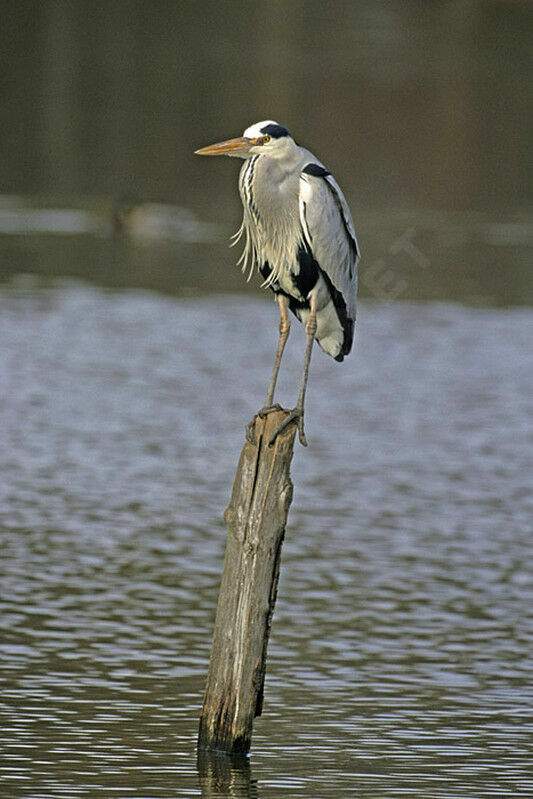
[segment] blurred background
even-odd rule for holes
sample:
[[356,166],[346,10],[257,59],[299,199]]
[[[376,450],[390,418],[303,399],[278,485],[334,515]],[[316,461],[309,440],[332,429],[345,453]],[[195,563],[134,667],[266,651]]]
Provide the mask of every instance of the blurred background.
[[[533,796],[531,521],[533,517],[533,195],[531,130],[533,103],[533,4],[524,0],[218,0],[108,0],[3,0],[0,17],[0,476],[0,780],[5,797],[102,796],[333,799],[413,796],[440,799]],[[247,423],[264,400],[277,338],[277,308],[255,278],[247,285],[227,242],[241,222],[237,160],[197,158],[194,149],[230,137],[265,117],[277,120],[329,167],[347,195],[361,246],[361,298],[353,353],[341,366],[315,347],[306,402],[307,451],[298,446],[293,460],[294,500],[290,513],[268,658],[264,715],[256,720],[251,762],[196,766],[195,744],[226,536],[223,517]],[[289,408],[294,404],[305,340],[301,326],[294,323],[283,361],[277,399]]]
[[[392,0],[324,3],[294,0],[267,2],[159,2],[154,6],[138,0],[98,3],[70,0],[6,3],[0,32],[1,70],[0,252],[3,276],[21,272],[44,275],[68,274],[111,285],[154,287],[166,291],[243,289],[225,240],[240,221],[236,161],[203,161],[192,154],[199,146],[238,134],[254,121],[270,117],[286,125],[297,139],[322,159],[338,178],[351,205],[364,256],[362,293],[379,294],[388,282],[391,295],[420,299],[451,299],[500,305],[530,303],[533,297],[530,257],[533,235],[531,212],[533,188],[531,145],[532,93],[531,41],[533,10],[529,2],[478,0],[424,2]],[[141,255],[90,234],[106,232],[115,204],[128,201],[129,233],[137,234],[137,246],[150,228],[151,249]],[[406,232],[429,263],[426,270],[394,241]],[[153,208],[150,223],[131,211],[132,201],[177,206],[175,212]],[[22,214],[26,207],[92,212],[59,216]],[[194,230],[194,220],[221,226]],[[49,234],[43,242],[25,235],[44,233]],[[53,236],[71,234],[68,243]]]

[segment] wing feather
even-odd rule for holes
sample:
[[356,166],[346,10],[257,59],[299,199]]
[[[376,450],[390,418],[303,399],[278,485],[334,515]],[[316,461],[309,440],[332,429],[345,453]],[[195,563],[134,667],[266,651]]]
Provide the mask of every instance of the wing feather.
[[305,167],[300,177],[300,219],[303,231],[313,255],[319,266],[342,297],[346,305],[346,311],[349,318],[355,321],[357,284],[357,266],[359,258],[359,250],[350,211],[341,189],[330,173],[322,166],[314,163]]

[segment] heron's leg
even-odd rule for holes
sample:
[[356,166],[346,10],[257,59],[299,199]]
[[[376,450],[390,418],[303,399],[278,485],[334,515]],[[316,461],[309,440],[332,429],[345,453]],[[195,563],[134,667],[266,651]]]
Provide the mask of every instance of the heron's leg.
[[279,338],[277,350],[270,381],[264,405],[264,410],[273,406],[274,394],[278,376],[281,360],[285,346],[290,330],[290,321],[288,311],[288,298],[281,294],[277,294],[277,299],[280,314],[279,331]]
[[[280,314],[278,346],[267,393],[264,405],[258,412],[258,416],[262,417],[267,414],[270,410],[281,410],[280,404],[274,404],[274,394],[278,376],[282,356],[290,330],[290,320],[288,312],[288,298],[281,294],[277,294],[277,298]],[[252,432],[254,424],[254,419],[246,427],[246,438],[253,444],[253,437]]]
[[304,404],[313,344],[317,328],[316,319],[316,296],[312,295],[310,303],[310,312],[306,328],[306,348],[303,372],[298,400],[295,408],[290,414],[279,426],[273,434],[268,445],[272,445],[277,435],[285,429],[293,420],[298,420],[298,428],[300,441],[303,446],[307,446],[307,441],[304,432]]

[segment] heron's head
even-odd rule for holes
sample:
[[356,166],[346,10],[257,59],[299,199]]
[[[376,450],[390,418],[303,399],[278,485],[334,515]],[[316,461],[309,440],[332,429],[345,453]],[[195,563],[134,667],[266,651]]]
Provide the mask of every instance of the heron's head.
[[286,158],[296,146],[294,141],[286,128],[271,119],[253,124],[245,130],[243,136],[214,144],[195,151],[195,154],[204,155],[226,155],[234,157],[247,158],[256,155],[264,155],[276,159]]

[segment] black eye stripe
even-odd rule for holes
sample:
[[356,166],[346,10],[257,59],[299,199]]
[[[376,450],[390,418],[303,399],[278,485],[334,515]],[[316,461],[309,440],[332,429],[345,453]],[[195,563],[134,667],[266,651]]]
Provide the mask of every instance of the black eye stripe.
[[280,125],[274,124],[270,124],[265,126],[261,129],[261,133],[271,136],[273,138],[280,138],[285,136],[289,136],[288,130],[284,127]]

